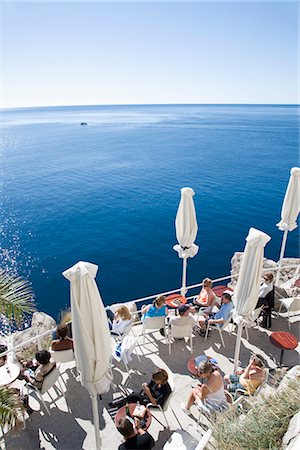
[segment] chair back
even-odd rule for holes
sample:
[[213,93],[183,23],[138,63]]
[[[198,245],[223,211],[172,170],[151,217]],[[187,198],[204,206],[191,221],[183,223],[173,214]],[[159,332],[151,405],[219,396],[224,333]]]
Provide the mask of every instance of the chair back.
[[161,316],[163,317],[145,317],[143,320],[143,329],[158,330],[156,329],[164,328],[165,326],[165,316]]
[[[223,324],[219,325],[219,328],[222,330],[226,328],[226,327],[230,322],[232,318],[234,313],[234,308],[230,313],[228,317]],[[218,326],[217,323],[216,325]]]
[[182,325],[184,326],[178,325],[172,325],[171,323],[170,330],[170,335],[168,336],[175,338],[183,338],[187,337],[190,338],[192,334],[193,329],[193,325],[189,324],[190,325]]
[[263,304],[261,307],[257,308],[252,312],[251,321],[253,323],[257,321],[264,307]]
[[71,349],[67,350],[57,351],[52,351],[50,352],[53,359],[56,363],[64,363],[73,361],[75,359],[73,350]]
[[42,386],[41,393],[42,394],[46,393],[50,388],[54,386],[60,375],[58,367],[57,366],[53,368],[50,373],[45,376],[43,382]]
[[129,324],[125,327],[124,331],[121,336],[121,340],[122,339],[129,334],[132,329],[133,325],[134,319],[132,318]]

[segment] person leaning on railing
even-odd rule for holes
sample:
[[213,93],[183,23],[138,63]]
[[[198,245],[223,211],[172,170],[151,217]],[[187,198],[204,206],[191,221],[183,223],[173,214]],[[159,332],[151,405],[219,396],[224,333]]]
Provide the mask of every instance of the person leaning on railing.
[[274,289],[273,274],[269,272],[263,275],[263,282],[260,287],[259,292],[259,298],[257,303],[256,308],[263,306],[263,313],[262,311],[263,320],[261,324],[262,327],[271,328],[271,314],[274,307]]
[[58,337],[58,339],[52,340],[51,347],[52,351],[61,351],[73,349],[73,339],[71,339],[68,335],[68,328],[66,324],[60,324],[62,325],[58,325],[56,332]]

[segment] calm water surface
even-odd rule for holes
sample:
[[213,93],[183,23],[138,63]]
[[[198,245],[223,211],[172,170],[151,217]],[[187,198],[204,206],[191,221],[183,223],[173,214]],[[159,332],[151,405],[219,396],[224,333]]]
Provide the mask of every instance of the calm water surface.
[[[99,265],[97,280],[105,304],[136,298],[180,287],[181,262],[172,248],[176,242],[174,223],[181,187],[190,186],[196,191],[195,202],[199,228],[197,241],[201,251],[188,263],[188,284],[197,283],[205,276],[216,277],[229,274],[232,253],[243,250],[249,228],[253,226],[269,234],[272,238],[265,251],[267,258],[278,259],[282,233],[276,228],[291,167],[299,165],[298,106],[229,106],[223,105],[165,106],[68,107],[2,110],[2,140],[1,163],[2,188],[1,201],[1,266],[15,270],[32,282],[39,308],[57,317],[58,311],[69,304],[69,284],[60,273],[81,259]],[[289,233],[286,254],[293,257],[298,255],[299,229]],[[80,126],[80,122],[88,122],[89,126]]]

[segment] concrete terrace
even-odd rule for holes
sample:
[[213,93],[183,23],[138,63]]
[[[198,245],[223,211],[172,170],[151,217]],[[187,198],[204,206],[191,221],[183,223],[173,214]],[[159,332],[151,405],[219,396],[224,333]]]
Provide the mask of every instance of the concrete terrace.
[[[58,396],[56,390],[51,389],[50,393],[54,401],[46,394],[44,398],[50,405],[51,416],[46,415],[33,394],[30,398],[30,404],[36,411],[26,421],[26,429],[21,431],[17,434],[9,433],[5,437],[1,447],[11,450],[60,449],[64,450],[89,449],[95,449],[94,430],[92,422],[91,402],[87,392],[74,377],[70,369],[72,365],[61,367],[64,391],[64,396]],[[166,413],[171,429],[165,429],[153,418],[149,431],[156,441],[155,450],[161,449],[173,431],[181,428],[185,431],[190,423],[196,424],[195,420],[187,416],[180,408],[180,403],[186,400],[188,392],[195,381],[187,370],[187,362],[192,355],[183,340],[177,341],[172,344],[172,353],[170,357],[165,341],[158,331],[147,335],[145,346],[142,345],[143,339],[139,338],[140,347],[136,348],[142,361],[140,363],[135,356],[129,367],[134,370],[129,379],[123,364],[116,364],[113,368],[114,382],[119,385],[128,387],[133,390],[140,391],[142,382],[150,380],[152,371],[157,367],[162,367],[173,373],[175,385],[175,390],[171,400],[170,407]],[[263,355],[270,369],[276,368],[280,354],[280,350],[272,345],[269,340],[270,332],[287,330],[299,337],[299,315],[294,318],[289,331],[285,314],[284,313],[277,319],[273,319],[272,330],[253,328],[249,330],[249,342],[243,336],[240,355],[241,367],[246,366],[251,351]],[[213,330],[206,341],[196,333],[193,342],[194,349],[193,356],[204,354],[215,357],[218,361],[221,369],[225,374],[233,373],[233,359],[236,336],[236,330],[233,326],[232,334],[224,330],[223,334],[226,347],[221,346],[218,333]],[[99,406],[101,446],[101,450],[115,450],[122,441],[121,436],[114,425],[113,414],[108,405],[112,398],[113,390],[102,396]],[[285,351],[283,359],[283,366],[293,366],[299,364],[300,344],[294,351]],[[136,325],[133,332],[137,335],[141,332],[141,325]],[[189,432],[199,439],[199,434],[189,426]],[[156,416],[163,421],[161,414],[157,411]],[[206,429],[205,422],[201,428],[203,433]],[[272,389],[269,384],[265,389]]]

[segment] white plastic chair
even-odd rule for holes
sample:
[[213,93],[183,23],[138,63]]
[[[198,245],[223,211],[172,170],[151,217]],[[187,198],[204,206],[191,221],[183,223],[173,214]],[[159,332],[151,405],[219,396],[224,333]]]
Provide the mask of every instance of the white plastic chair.
[[227,326],[230,322],[233,316],[233,312],[232,310],[227,319],[224,323],[220,324],[208,324],[207,329],[206,327],[205,341],[207,340],[208,332],[210,329],[213,330],[218,330],[223,347],[225,347],[224,338],[223,340],[222,332]]
[[43,404],[44,407],[49,416],[50,415],[50,411],[43,398],[43,395],[48,392],[51,387],[54,387],[57,381],[59,385],[59,389],[56,385],[56,389],[64,396],[63,390],[60,383],[59,378],[60,375],[58,366],[57,366],[52,369],[50,373],[45,376],[43,382],[41,391],[34,385],[30,383],[26,383],[26,387],[28,392],[28,396],[30,394],[30,390],[35,392]]
[[[170,428],[169,424],[166,417],[165,413],[169,408],[171,399],[175,388],[172,373],[168,373],[168,382],[170,386],[171,390],[171,392],[169,396],[166,400],[163,406],[150,403],[147,404],[147,408],[151,409],[151,413],[153,418],[158,422],[165,428]],[[165,425],[152,413],[156,410],[161,412],[164,418],[166,425]]]
[[74,361],[75,357],[74,356],[74,351],[71,349],[67,350],[65,350],[57,351],[49,350],[51,354],[52,359],[57,363],[65,363],[69,362]]
[[[131,377],[130,370],[128,364],[131,360],[132,358],[131,356],[134,352],[137,357],[139,361],[141,361],[140,360],[139,356],[135,350],[135,348],[137,345],[137,338],[138,337],[126,335],[119,344],[121,345],[121,353],[119,357],[116,353],[115,348],[113,348],[112,355],[112,356],[118,363],[122,362],[124,365],[129,377]],[[122,350],[122,346],[124,346],[123,348]]]
[[[144,316],[142,325],[143,341],[143,346],[145,343],[145,332],[146,330],[150,330],[154,331],[155,330],[159,330],[163,328],[166,332],[165,328],[166,322],[166,317],[162,316],[164,317],[145,317]],[[166,337],[166,343],[167,341],[167,335]]]
[[198,441],[193,437],[186,431],[182,430],[178,430],[172,433],[168,440],[164,445],[163,450],[204,450],[210,439],[211,438],[212,430],[208,429]]
[[[291,327],[291,322],[290,318],[296,315],[300,314],[300,297],[293,297],[289,298],[283,298],[279,299],[280,305],[278,312],[279,315],[281,311],[283,306],[284,306],[287,311],[288,315],[288,324],[289,330]],[[291,315],[291,312],[295,314]]]
[[190,348],[191,354],[193,351],[193,324],[181,326],[182,325],[175,325],[171,323],[169,326],[168,333],[169,350],[169,354],[171,354],[171,349],[172,339],[180,338],[179,339],[185,338],[189,338],[190,342]]
[[249,341],[249,339],[248,328],[255,327],[253,326],[258,325],[258,320],[261,313],[264,307],[263,305],[260,307],[255,309],[252,313],[249,319],[244,322],[244,326],[243,329],[245,329],[246,335],[247,340]]

